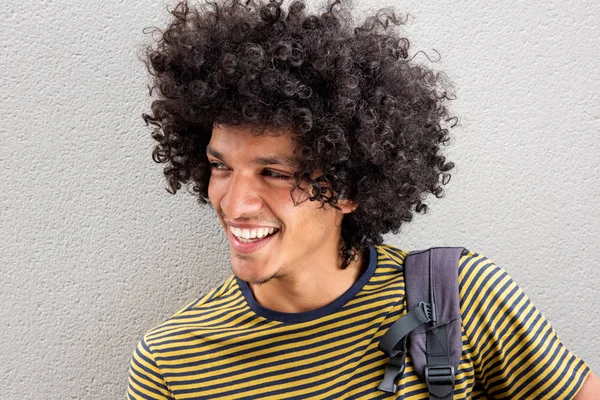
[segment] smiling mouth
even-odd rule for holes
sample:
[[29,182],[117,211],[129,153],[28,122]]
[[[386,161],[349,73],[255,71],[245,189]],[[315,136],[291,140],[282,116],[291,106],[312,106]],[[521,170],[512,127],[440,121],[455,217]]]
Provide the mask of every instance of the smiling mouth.
[[252,238],[248,239],[241,237],[235,236],[236,239],[243,243],[251,243],[256,242],[267,239],[268,238],[278,233],[278,230],[272,233],[260,238]]

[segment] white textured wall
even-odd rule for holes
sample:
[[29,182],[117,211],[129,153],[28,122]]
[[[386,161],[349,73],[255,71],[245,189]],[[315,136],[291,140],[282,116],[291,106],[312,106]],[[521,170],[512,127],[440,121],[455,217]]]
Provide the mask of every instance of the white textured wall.
[[[3,0],[0,6],[0,258],[0,373],[2,398],[103,399],[124,397],[129,356],[141,334],[230,274],[225,243],[211,211],[197,207],[194,197],[184,192],[174,197],[164,192],[161,168],[151,161],[152,140],[139,115],[148,107],[145,70],[135,54],[146,40],[141,29],[165,21],[165,4],[160,1]],[[456,84],[458,97],[453,109],[462,118],[451,154],[458,165],[445,200],[433,202],[429,216],[420,217],[400,236],[388,240],[407,249],[443,244],[462,245],[485,254],[507,269],[551,321],[567,345],[600,372],[600,319],[588,311],[600,308],[600,275],[597,271],[600,245],[600,172],[597,159],[600,127],[598,49],[600,3],[590,0],[569,1],[553,0],[493,2],[466,0],[447,2],[414,0],[395,3],[413,16],[407,29],[418,50],[438,49],[444,57],[437,67],[446,71]],[[394,3],[387,0],[360,2],[360,10]]]

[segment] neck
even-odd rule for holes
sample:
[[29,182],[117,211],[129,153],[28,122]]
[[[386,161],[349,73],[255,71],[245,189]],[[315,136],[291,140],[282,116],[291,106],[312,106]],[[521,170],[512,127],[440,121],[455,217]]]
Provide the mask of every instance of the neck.
[[341,296],[358,280],[366,268],[368,257],[359,252],[358,257],[345,269],[341,268],[342,259],[340,254],[337,263],[315,265],[304,269],[299,272],[275,278],[264,284],[251,284],[250,287],[257,302],[264,307],[278,312],[295,313],[306,312],[318,309],[331,303]]

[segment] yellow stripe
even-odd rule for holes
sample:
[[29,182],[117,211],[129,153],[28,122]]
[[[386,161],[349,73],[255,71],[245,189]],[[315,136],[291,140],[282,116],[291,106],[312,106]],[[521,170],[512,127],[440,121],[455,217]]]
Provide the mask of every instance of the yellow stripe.
[[[566,388],[562,388],[562,392],[559,392],[560,386],[555,387],[553,391],[548,394],[548,398],[556,399],[558,400],[567,399],[566,395],[572,391],[576,383],[580,381],[580,377],[581,377],[584,371],[580,370],[576,373],[575,379],[570,379],[570,384]],[[588,368],[585,372],[586,379],[590,374],[590,370]]]
[[[232,353],[236,353],[245,350],[248,357],[264,357],[260,360],[265,362],[281,360],[281,356],[277,352],[289,349],[289,344],[276,345],[271,338],[261,338],[256,336],[244,337],[248,344],[221,351],[217,348],[211,346],[211,358],[226,357]],[[321,342],[331,339],[341,338],[335,342],[338,345],[350,342],[355,340],[355,337],[351,334],[357,331],[356,325],[342,330],[338,330],[326,334],[320,333],[336,327],[327,326],[322,328],[308,332],[303,332],[286,336],[284,340],[296,339],[304,345],[317,345]],[[170,352],[164,356],[170,356],[179,355],[183,357],[178,360],[166,360],[161,363],[165,372],[177,372],[176,366],[183,361],[187,363],[198,362],[204,360],[207,356],[199,356],[184,358],[186,351]],[[321,346],[317,346],[307,350],[293,352],[290,356],[294,357],[313,354],[326,348]],[[371,319],[375,327],[366,332],[371,332],[376,333],[379,326],[383,320],[379,316],[378,319]],[[375,318],[378,313],[376,309],[375,311],[364,316],[366,320],[371,316]],[[229,370],[233,372],[246,367],[242,365],[233,367]],[[265,349],[254,351],[251,349],[263,345],[269,345]],[[205,375],[209,376],[220,374],[222,371]],[[213,366],[218,365],[215,360]],[[329,353],[330,356],[338,353]],[[379,332],[380,336],[384,332]]]
[[131,375],[128,381],[130,388],[128,390],[129,394],[136,398],[140,398],[139,395],[132,391],[131,388],[133,388],[138,391],[142,393],[147,397],[143,398],[161,399],[169,397],[169,393],[157,387],[155,383],[138,374],[137,371],[132,369],[131,371],[133,376],[139,381],[143,384],[148,386],[153,387],[160,391],[166,397],[162,397],[154,392],[151,392],[140,386],[135,382],[133,380]]

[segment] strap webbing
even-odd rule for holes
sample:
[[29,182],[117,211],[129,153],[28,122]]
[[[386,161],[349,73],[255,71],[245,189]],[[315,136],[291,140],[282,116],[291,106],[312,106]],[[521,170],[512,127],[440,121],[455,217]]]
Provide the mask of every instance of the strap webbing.
[[425,367],[425,378],[430,394],[430,399],[452,400],[455,380],[455,371],[449,356],[447,336],[448,336],[447,325],[444,325],[431,329],[427,333],[427,364]]
[[378,387],[379,390],[385,391],[391,393],[397,393],[398,389],[396,381],[404,371],[405,363],[407,340],[409,333],[418,327],[431,321],[431,308],[429,304],[421,302],[418,307],[412,310],[403,316],[390,327],[380,340],[378,346],[380,350],[389,355],[390,358],[386,367],[383,379]]
[[394,355],[390,355],[385,371],[384,376],[377,389],[390,393],[397,393],[398,390],[397,381],[403,373],[405,368],[406,348],[406,341],[408,336],[405,336],[403,340],[399,343],[400,349],[397,344],[396,349],[392,350]]
[[411,331],[425,323],[429,322],[431,319],[426,310],[425,306],[420,306],[407,313],[394,323],[382,337],[379,343],[379,349],[391,355],[393,351]]

